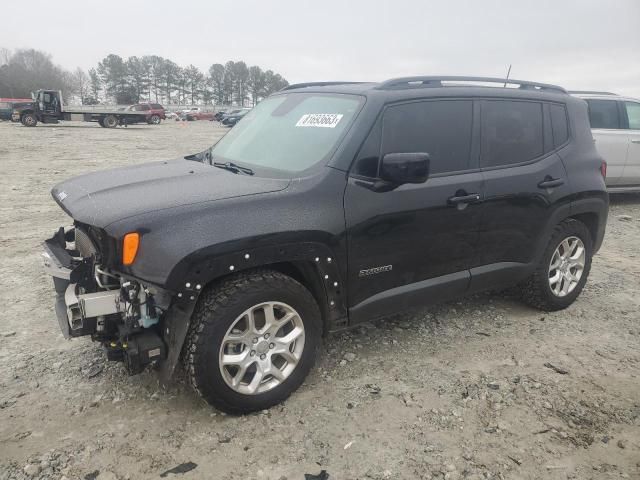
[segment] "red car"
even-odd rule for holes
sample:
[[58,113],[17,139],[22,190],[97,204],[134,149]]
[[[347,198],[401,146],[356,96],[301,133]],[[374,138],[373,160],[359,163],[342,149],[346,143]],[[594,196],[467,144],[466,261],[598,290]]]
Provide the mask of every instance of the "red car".
[[210,120],[214,118],[215,112],[206,112],[202,111],[198,110],[190,111],[186,113],[185,117],[187,121],[202,120]]
[[152,124],[160,124],[162,120],[166,119],[165,109],[162,105],[155,103],[140,103],[138,104],[132,105],[126,108],[127,111],[140,111],[146,113],[146,119],[147,123]]

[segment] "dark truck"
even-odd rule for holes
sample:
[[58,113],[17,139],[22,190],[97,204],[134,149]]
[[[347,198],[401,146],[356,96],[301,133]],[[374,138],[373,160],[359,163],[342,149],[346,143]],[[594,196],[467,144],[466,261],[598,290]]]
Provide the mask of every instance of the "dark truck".
[[191,384],[208,402],[228,412],[249,412],[280,403],[301,384],[314,363],[323,334],[371,319],[484,290],[516,287],[527,304],[550,312],[573,304],[586,283],[593,257],[602,243],[608,211],[604,162],[595,150],[585,103],[557,86],[512,80],[462,77],[409,77],[377,83],[311,83],[290,86],[262,101],[213,147],[187,157],[83,175],[53,187],[52,197],[73,220],[73,226],[63,227],[44,244],[45,269],[55,280],[57,318],[65,337],[88,335],[105,345],[108,359],[122,360],[131,374],[153,363],[167,382],[181,357]]
[[75,121],[96,122],[106,128],[114,128],[120,125],[126,126],[135,123],[147,123],[147,115],[143,112],[138,112],[118,110],[90,110],[65,108],[61,92],[52,90],[39,90],[33,94],[33,102],[13,109],[12,118],[14,122],[19,122],[28,127],[34,127],[40,122],[47,124],[56,124],[62,121]]
[[9,98],[0,98],[0,120],[11,120],[12,114],[13,109],[31,103],[31,99]]

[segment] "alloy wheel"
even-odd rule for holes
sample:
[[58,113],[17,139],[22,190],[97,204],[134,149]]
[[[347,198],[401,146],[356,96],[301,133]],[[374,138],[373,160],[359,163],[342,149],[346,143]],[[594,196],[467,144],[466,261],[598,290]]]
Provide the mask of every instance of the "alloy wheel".
[[220,370],[225,383],[236,392],[248,395],[260,394],[270,390],[283,383],[292,373],[300,361],[304,349],[305,337],[304,324],[299,314],[290,306],[281,302],[266,302],[252,306],[235,319],[223,338],[220,348],[219,357]]
[[564,297],[572,292],[578,284],[582,276],[584,270],[586,258],[586,250],[584,244],[581,239],[575,236],[572,236],[565,239],[559,244],[551,258],[548,275],[549,285],[553,294],[559,297]]

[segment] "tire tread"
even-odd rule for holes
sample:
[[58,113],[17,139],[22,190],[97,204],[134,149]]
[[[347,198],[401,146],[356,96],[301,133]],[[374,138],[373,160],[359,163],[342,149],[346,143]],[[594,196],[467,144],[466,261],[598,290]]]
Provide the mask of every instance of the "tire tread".
[[[312,301],[317,308],[315,300],[305,287],[292,278],[274,270],[262,269],[238,273],[218,283],[203,291],[193,314],[182,354],[183,364],[190,384],[199,395],[215,407],[226,412],[236,414],[245,413],[252,410],[238,406],[227,401],[219,395],[213,395],[209,392],[204,391],[199,383],[197,371],[201,361],[200,355],[206,348],[210,348],[206,333],[213,330],[219,318],[215,313],[228,307],[238,296],[260,290],[265,285],[272,285],[280,283],[284,289],[288,286],[298,289],[302,288],[308,295],[307,300]],[[275,403],[279,403],[287,398],[292,392],[284,390]],[[312,358],[314,360],[317,352],[312,352]],[[309,367],[313,366],[313,361]]]

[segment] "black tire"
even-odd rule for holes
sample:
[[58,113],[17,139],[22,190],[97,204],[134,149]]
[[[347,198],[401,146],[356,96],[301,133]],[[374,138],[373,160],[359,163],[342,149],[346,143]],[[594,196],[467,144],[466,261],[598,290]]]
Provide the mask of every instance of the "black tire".
[[105,128],[105,126],[103,122],[103,118],[99,118],[98,121],[99,125],[104,128]]
[[118,118],[114,115],[106,115],[102,120],[102,125],[106,128],[115,128],[118,126],[119,122]]
[[161,123],[161,119],[159,115],[155,115],[155,114],[151,116],[149,120],[149,124],[157,125]]
[[[314,364],[321,341],[321,320],[319,308],[311,293],[297,281],[279,272],[268,270],[260,270],[235,275],[203,292],[194,311],[183,355],[183,359],[191,385],[209,404],[228,413],[240,414],[268,408],[283,401],[300,386]],[[267,301],[284,302],[296,310],[304,325],[305,336],[304,347],[299,362],[290,374],[282,383],[263,393],[251,395],[238,392],[227,385],[220,370],[219,354],[223,338],[230,327],[243,312],[253,306]]]
[[36,115],[32,113],[25,113],[21,118],[21,122],[24,126],[29,127],[34,127],[37,125],[38,121]]
[[[555,227],[546,249],[533,274],[517,288],[520,296],[524,302],[536,308],[546,311],[555,311],[564,309],[571,305],[580,294],[587,280],[591,267],[593,251],[593,243],[590,231],[582,222],[574,219],[567,219]],[[553,254],[562,242],[569,237],[578,237],[584,245],[585,251],[585,262],[582,276],[573,290],[564,297],[560,297],[553,293],[549,280],[549,268]]]

